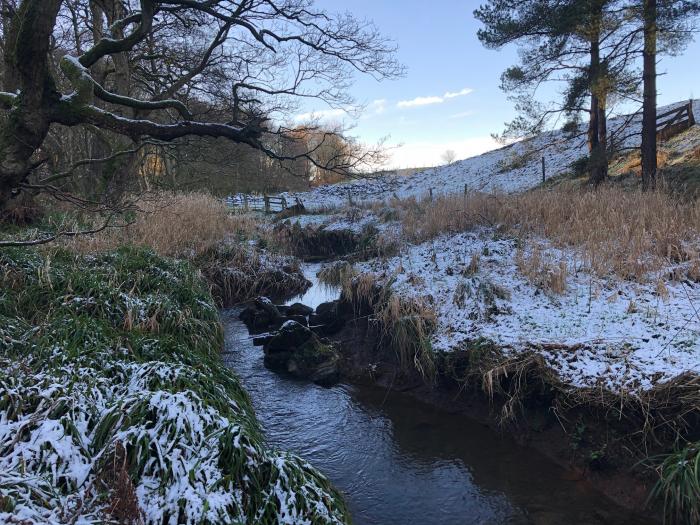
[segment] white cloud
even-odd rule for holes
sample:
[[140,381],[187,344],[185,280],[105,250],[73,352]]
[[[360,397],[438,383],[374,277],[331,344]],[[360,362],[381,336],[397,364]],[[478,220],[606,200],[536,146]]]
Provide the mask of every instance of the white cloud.
[[406,142],[398,148],[389,151],[390,157],[386,164],[387,169],[396,168],[429,167],[443,164],[442,156],[446,150],[454,150],[458,159],[465,159],[503,146],[489,136],[485,136],[453,141],[439,142]]
[[426,97],[418,97],[411,100],[398,101],[397,107],[402,108],[421,106],[434,104],[438,104],[444,102],[444,100],[442,97],[432,96]]
[[386,109],[387,100],[385,99],[377,99],[372,102],[369,107],[371,111],[375,114],[379,114],[383,113]]
[[468,95],[473,92],[473,90],[469,88],[465,88],[458,92],[446,92],[444,96],[445,99],[450,99]]
[[442,103],[449,99],[465,96],[473,92],[473,90],[469,88],[465,88],[457,92],[447,92],[442,96],[433,96],[417,97],[411,100],[405,100],[397,102],[397,107],[401,108],[405,108],[429,105]]

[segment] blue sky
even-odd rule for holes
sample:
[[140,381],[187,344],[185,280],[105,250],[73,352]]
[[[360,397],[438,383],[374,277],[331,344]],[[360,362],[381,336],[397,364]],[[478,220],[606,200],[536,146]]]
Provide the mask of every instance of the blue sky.
[[[475,37],[479,24],[471,15],[479,1],[437,0],[428,3],[423,0],[317,0],[316,5],[331,12],[350,11],[356,16],[373,20],[383,34],[393,39],[399,47],[398,58],[407,68],[406,75],[398,80],[377,82],[370,78],[358,78],[350,93],[368,107],[356,123],[351,133],[367,143],[389,135],[389,144],[403,144],[392,152],[391,167],[413,167],[440,164],[442,152],[453,149],[461,159],[494,148],[490,133],[502,131],[503,123],[515,117],[513,106],[499,88],[501,71],[517,61],[516,49],[512,47],[501,51],[486,50]],[[700,44],[694,41],[681,57],[664,57],[659,68],[663,74],[659,79],[659,104],[665,104],[700,95],[700,70],[697,65],[700,54]],[[321,111],[329,109],[317,105],[308,107],[304,111]],[[347,116],[333,119],[348,122]]]

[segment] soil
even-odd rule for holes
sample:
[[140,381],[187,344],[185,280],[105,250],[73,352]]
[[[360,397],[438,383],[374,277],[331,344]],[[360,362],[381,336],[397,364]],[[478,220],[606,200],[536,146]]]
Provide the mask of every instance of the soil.
[[[358,385],[373,385],[405,393],[451,414],[459,414],[477,421],[497,431],[512,434],[521,444],[534,448],[568,471],[572,479],[588,481],[603,495],[626,509],[637,510],[644,508],[654,480],[650,472],[634,468],[639,462],[628,455],[607,451],[608,461],[600,465],[590,459],[592,450],[579,443],[576,447],[577,437],[566,431],[560,418],[570,415],[555,415],[549,406],[526,406],[517,421],[504,425],[499,422],[499,403],[480,390],[463,387],[438,376],[434,383],[427,382],[416,372],[406,374],[399,372],[396,357],[389,351],[382,349],[377,331],[365,317],[347,323],[345,328],[333,338],[341,352],[342,359],[341,372],[345,380]],[[586,420],[586,440],[593,443],[605,442],[608,427]],[[653,509],[648,512],[661,520],[660,509]]]

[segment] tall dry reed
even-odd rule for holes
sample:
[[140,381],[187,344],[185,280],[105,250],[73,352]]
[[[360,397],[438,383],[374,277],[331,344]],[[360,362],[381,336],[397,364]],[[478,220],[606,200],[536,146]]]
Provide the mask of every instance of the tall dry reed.
[[66,241],[70,247],[83,253],[113,249],[124,244],[149,247],[161,255],[170,256],[185,256],[192,257],[203,253],[222,243],[225,239],[237,236],[250,236],[256,231],[257,225],[256,220],[247,215],[232,215],[221,200],[205,193],[181,193],[161,192],[140,200],[132,223],[127,226],[109,229],[92,236],[82,236]]
[[699,232],[700,226],[700,204],[681,200],[662,191],[645,193],[605,186],[595,190],[538,190],[516,195],[498,195],[478,193],[439,197],[432,201],[412,199],[392,201],[391,205],[397,212],[406,239],[411,242],[423,242],[444,233],[456,233],[484,226],[495,228],[504,233],[524,238],[534,235],[548,239],[556,246],[574,248],[579,251],[583,261],[598,274],[616,273],[624,278],[644,279],[651,272],[666,268],[672,263],[689,262],[689,267],[697,264],[700,252]]

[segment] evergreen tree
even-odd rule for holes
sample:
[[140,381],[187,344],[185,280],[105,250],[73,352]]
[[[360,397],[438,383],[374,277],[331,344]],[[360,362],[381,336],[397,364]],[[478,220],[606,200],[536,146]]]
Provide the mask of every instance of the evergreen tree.
[[641,0],[630,5],[630,9],[638,11],[638,18],[641,19],[644,38],[643,55],[643,100],[641,154],[642,174],[642,185],[645,190],[652,189],[656,186],[657,170],[657,65],[659,54],[677,54],[683,50],[692,37],[694,19],[700,12],[700,0]]
[[[639,33],[623,30],[629,23],[629,16],[612,0],[527,0],[519,2],[508,0],[491,0],[476,11],[475,15],[484,25],[477,35],[485,46],[498,49],[513,42],[520,46],[520,64],[506,70],[502,78],[502,86],[516,101],[520,116],[507,126],[505,137],[538,133],[551,117],[563,113],[575,123],[581,113],[589,113],[588,135],[591,181],[596,184],[606,178],[609,153],[607,123],[607,113],[611,96],[626,98],[636,89],[635,76],[631,71],[633,63],[630,57],[640,46]],[[544,82],[564,82],[563,98],[555,105],[548,108],[535,102],[535,92]],[[590,105],[586,107],[585,97],[590,97]]]

